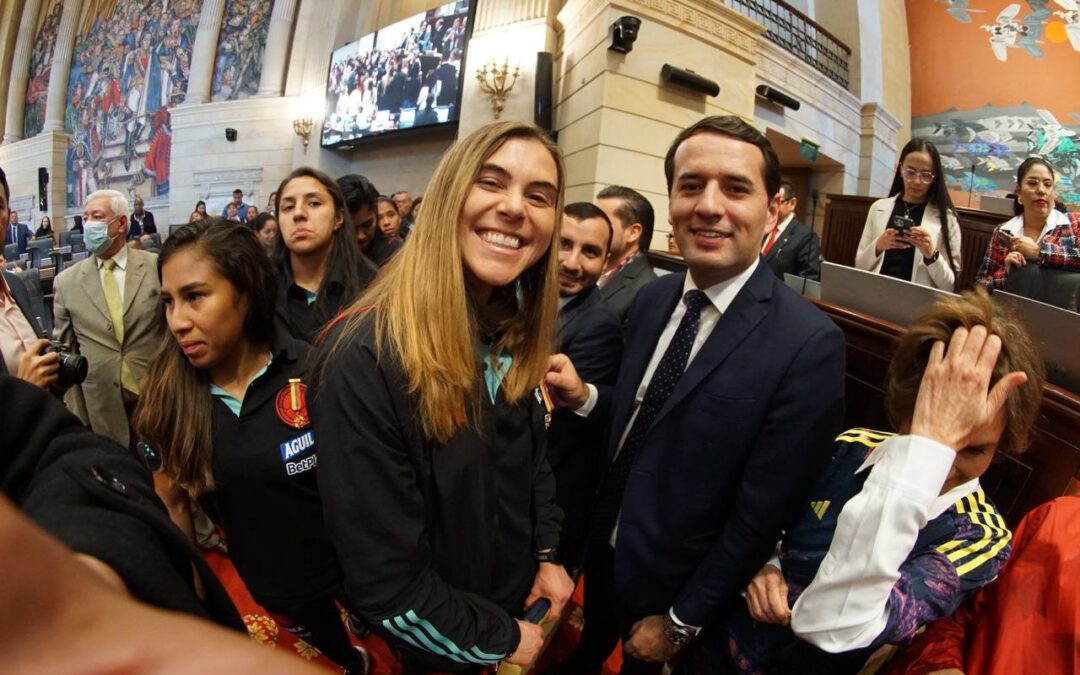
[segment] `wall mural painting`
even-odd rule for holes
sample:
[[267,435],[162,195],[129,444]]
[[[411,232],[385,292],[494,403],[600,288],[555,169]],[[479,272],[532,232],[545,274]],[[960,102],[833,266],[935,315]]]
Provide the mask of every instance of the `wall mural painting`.
[[1027,0],[1023,3],[1004,0],[938,0],[934,3],[908,0],[907,7],[913,71],[921,74],[912,83],[912,135],[932,141],[940,150],[948,184],[957,205],[978,207],[981,195],[1004,196],[1014,191],[1018,165],[1033,154],[1047,158],[1058,169],[1057,196],[1072,210],[1080,209],[1080,78],[1061,76],[1080,69],[1080,0]]
[[23,138],[30,138],[40,133],[44,125],[44,116],[53,56],[63,5],[59,0],[52,0],[44,5],[44,21],[40,24],[33,44],[25,102],[23,126]]
[[262,59],[267,37],[273,0],[227,0],[224,20],[219,38],[212,90],[212,101],[223,101],[249,97],[257,93],[261,76]]
[[75,43],[68,86],[65,127],[72,138],[67,155],[67,206],[79,206],[92,191],[107,188],[149,196],[168,194],[171,145],[170,110],[185,100],[195,33],[198,26],[201,0],[112,0],[85,17]]

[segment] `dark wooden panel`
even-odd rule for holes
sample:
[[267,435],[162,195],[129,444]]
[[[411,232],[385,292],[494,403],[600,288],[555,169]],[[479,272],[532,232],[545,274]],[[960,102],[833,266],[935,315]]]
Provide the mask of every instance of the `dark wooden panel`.
[[[855,255],[870,207],[879,198],[853,195],[839,195],[829,194],[827,198],[822,239],[822,252],[825,259],[831,262],[850,266],[854,264]],[[956,290],[964,290],[972,287],[990,241],[993,229],[1009,218],[999,214],[974,209],[958,208],[957,212],[961,231],[961,271],[957,278]]]

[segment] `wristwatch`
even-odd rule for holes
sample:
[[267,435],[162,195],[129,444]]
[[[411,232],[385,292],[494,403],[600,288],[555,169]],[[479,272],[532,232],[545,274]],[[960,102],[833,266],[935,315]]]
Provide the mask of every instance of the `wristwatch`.
[[938,259],[940,255],[940,249],[937,249],[931,257],[923,259],[926,264],[931,264],[935,263]]
[[696,636],[696,632],[691,628],[679,625],[674,622],[669,614],[665,614],[663,618],[664,637],[673,645],[680,648],[684,647]]
[[536,560],[540,563],[544,563],[561,564],[558,553],[557,547],[553,547],[537,553],[535,554]]

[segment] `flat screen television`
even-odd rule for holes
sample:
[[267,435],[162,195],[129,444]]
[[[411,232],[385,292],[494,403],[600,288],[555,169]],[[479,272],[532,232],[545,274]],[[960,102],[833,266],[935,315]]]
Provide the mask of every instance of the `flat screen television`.
[[321,141],[323,147],[339,147],[351,145],[362,139],[445,125],[457,125],[463,79],[462,67],[471,30],[471,6],[475,0],[454,0],[398,22],[333,51],[328,74],[326,106]]

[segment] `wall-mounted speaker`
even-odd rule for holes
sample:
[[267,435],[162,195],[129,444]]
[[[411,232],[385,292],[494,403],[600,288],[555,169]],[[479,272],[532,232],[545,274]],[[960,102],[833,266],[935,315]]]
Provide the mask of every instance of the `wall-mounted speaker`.
[[39,206],[38,210],[44,212],[48,210],[48,196],[47,189],[49,181],[49,174],[47,169],[43,167],[39,167],[38,172],[38,190]]
[[535,124],[546,131],[552,131],[553,125],[553,54],[548,52],[537,52],[534,91],[534,120]]
[[719,84],[690,70],[678,68],[669,64],[664,64],[661,70],[661,82],[670,83],[700,93],[715,97],[719,94],[720,88]]
[[225,131],[226,140],[230,142],[236,142],[238,133],[235,128],[226,128]]
[[793,110],[799,110],[801,106],[801,102],[790,95],[773,87],[766,85],[758,85],[755,90],[757,95],[779,105],[787,107]]

